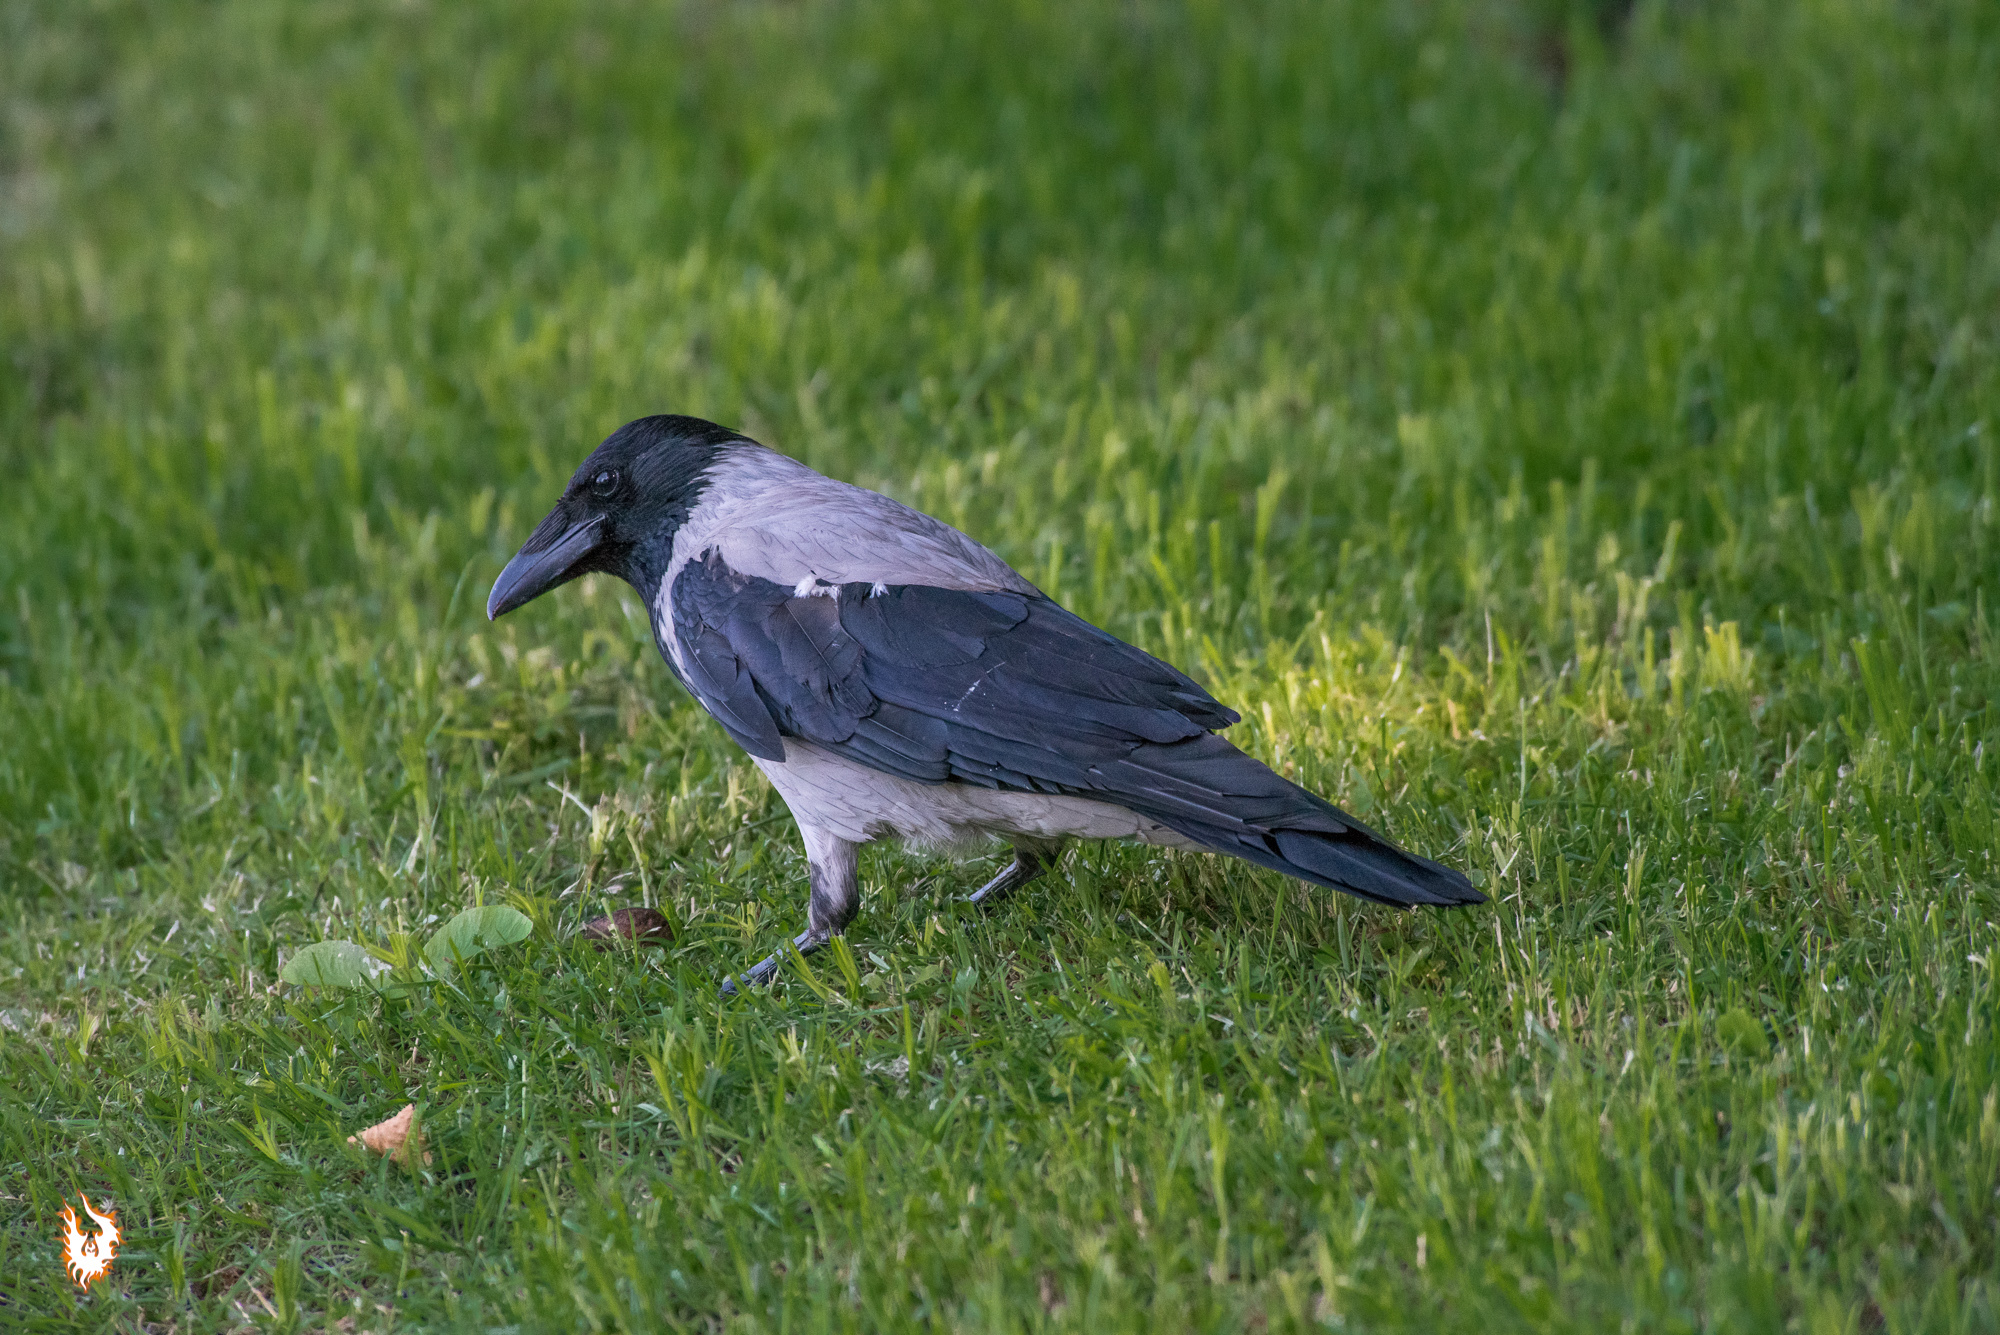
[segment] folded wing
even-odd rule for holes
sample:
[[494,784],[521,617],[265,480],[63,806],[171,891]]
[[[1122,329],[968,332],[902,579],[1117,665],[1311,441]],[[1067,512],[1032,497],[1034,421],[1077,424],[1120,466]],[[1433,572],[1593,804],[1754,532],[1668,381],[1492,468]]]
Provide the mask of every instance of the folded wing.
[[800,738],[870,768],[923,783],[963,782],[1001,789],[1094,797],[1137,811],[1204,845],[1364,897],[1394,904],[1479,902],[1480,897],[1460,874],[1400,849],[1213,734],[1239,717],[1179,670],[1107,634],[1039,595],[861,583],[794,588],[736,572],[713,551],[685,565],[669,594],[684,681],[731,735],[753,755],[780,762],[786,737]]
[[1142,744],[1182,741],[1234,723],[1238,717],[1177,669],[1097,629],[1042,596],[916,586],[822,585],[808,593],[733,571],[713,553],[686,565],[670,591],[671,608],[689,687],[747,750],[766,759],[782,759],[782,736],[796,736],[889,773],[924,782],[962,781],[1029,791],[1068,792],[1091,787],[1090,767],[1125,756]]

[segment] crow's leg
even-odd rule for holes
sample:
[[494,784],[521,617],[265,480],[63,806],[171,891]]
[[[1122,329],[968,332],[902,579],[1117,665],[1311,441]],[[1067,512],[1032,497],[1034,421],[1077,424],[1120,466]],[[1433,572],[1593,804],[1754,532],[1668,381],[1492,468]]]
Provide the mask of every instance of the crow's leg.
[[964,898],[964,902],[989,910],[1052,867],[1061,854],[1062,841],[1017,837],[1013,843],[1014,860],[1007,867],[976,892]]
[[[801,955],[815,951],[852,921],[858,910],[858,845],[818,828],[801,824],[800,828],[808,858],[810,886],[807,930],[794,938],[793,945]],[[740,984],[748,987],[770,981],[784,958],[781,951],[771,955],[741,975]],[[739,988],[739,978],[726,977],[720,990],[723,996],[733,995]]]

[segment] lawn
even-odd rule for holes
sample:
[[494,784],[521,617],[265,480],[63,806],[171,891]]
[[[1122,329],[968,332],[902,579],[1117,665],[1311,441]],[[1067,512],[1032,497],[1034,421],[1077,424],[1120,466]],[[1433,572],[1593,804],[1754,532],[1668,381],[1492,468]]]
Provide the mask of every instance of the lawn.
[[[0,9],[0,1287],[0,1327],[17,1330],[1224,1330],[1972,1332],[2000,1326],[2000,49],[2000,8],[1980,0],[1646,3],[677,3],[23,0]],[[850,945],[727,1003],[715,986],[803,923],[806,867],[783,804],[659,664],[636,596],[597,576],[488,625],[485,590],[588,449],[624,420],[660,410],[708,416],[963,527],[1076,611],[1196,674],[1243,713],[1238,743],[1486,888],[1486,907],[1403,915],[1210,857],[1091,845],[990,917],[955,902],[999,866],[871,848]],[[58,1211],[81,1192],[116,1207],[126,1240],[108,1281],[81,1292],[62,1273]],[[279,972],[305,946],[339,938],[402,962],[378,990],[296,987]],[[471,905],[519,909],[533,934],[455,965],[415,963],[437,926]],[[673,944],[599,951],[573,934],[609,907],[667,914]],[[410,1103],[431,1158],[404,1166],[346,1141]]]

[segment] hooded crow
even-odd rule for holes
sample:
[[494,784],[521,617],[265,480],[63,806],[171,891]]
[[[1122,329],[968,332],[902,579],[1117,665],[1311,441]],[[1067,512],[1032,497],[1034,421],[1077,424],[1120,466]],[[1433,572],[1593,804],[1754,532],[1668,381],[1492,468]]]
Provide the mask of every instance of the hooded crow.
[[[808,953],[844,929],[858,910],[858,846],[884,837],[955,849],[996,837],[1012,843],[1013,863],[969,899],[990,906],[1047,870],[1068,838],[1115,839],[1221,852],[1375,902],[1403,907],[1484,902],[1463,874],[1406,851],[1217,736],[1240,717],[1185,674],[1070,614],[983,546],[943,523],[869,490],[828,478],[727,428],[681,415],[634,420],[601,443],[495,582],[486,609],[493,619],[588,571],[627,580],[647,603],[658,649],[675,676],[770,778],[797,821],[810,867],[807,929],[793,944]],[[745,973],[744,982],[764,982],[779,967],[775,953]]]

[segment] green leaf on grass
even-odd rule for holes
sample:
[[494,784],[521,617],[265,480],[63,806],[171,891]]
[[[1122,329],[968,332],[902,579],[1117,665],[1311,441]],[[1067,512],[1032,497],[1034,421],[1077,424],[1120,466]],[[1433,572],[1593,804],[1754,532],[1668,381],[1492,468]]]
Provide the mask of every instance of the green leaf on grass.
[[527,916],[515,909],[501,906],[467,908],[455,916],[429,940],[425,948],[426,961],[435,969],[447,969],[453,967],[454,959],[469,959],[486,950],[524,940],[532,932],[532,923]]
[[359,944],[342,939],[311,944],[298,951],[283,967],[280,976],[282,982],[298,985],[312,985],[354,988],[362,986],[389,969],[389,965],[378,959]]

